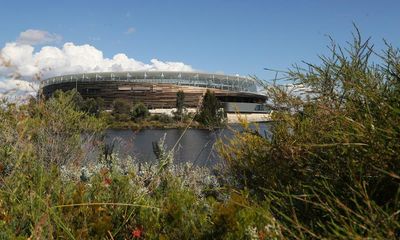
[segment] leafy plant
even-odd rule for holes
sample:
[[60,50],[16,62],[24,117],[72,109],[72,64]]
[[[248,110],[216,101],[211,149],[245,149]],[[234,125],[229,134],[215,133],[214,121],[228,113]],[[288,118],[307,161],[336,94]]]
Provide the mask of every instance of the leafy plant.
[[[236,176],[237,186],[249,188],[255,197],[274,202],[271,206],[276,217],[287,223],[284,231],[292,237],[309,238],[387,238],[395,239],[399,228],[399,217],[397,213],[399,206],[400,145],[398,140],[400,135],[399,123],[400,119],[400,59],[399,50],[388,45],[383,54],[376,54],[369,40],[363,41],[357,29],[353,41],[347,48],[343,48],[332,41],[330,57],[320,56],[321,65],[306,63],[305,69],[297,66],[286,72],[286,78],[293,81],[290,89],[277,85],[268,87],[269,97],[274,104],[286,110],[275,111],[272,117],[272,139],[265,138],[248,129],[240,133],[227,144],[221,144],[220,151],[223,157],[228,160],[229,174]],[[381,59],[379,64],[371,63],[372,55]]]
[[177,120],[181,121],[183,120],[184,108],[184,102],[185,96],[184,92],[180,90],[180,91],[177,92],[176,99],[176,111],[174,112],[174,116]]
[[210,128],[217,127],[221,125],[223,121],[223,114],[221,110],[221,104],[219,101],[211,91],[207,89],[207,90],[203,97],[202,104],[196,117],[196,120],[206,126],[209,126]]
[[132,108],[132,104],[128,101],[124,99],[115,99],[112,105],[112,110],[113,114],[130,114],[130,112]]
[[131,118],[135,120],[139,120],[144,119],[150,115],[148,108],[143,103],[139,102],[140,103],[135,104],[132,109],[130,113]]

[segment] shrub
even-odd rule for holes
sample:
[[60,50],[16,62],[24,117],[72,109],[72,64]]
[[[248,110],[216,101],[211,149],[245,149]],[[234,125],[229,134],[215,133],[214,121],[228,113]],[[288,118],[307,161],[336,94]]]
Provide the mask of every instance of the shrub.
[[124,99],[116,99],[115,101],[114,99],[112,106],[112,110],[113,114],[125,114],[129,115],[131,111],[132,107],[132,104],[128,101]]
[[173,118],[169,115],[164,113],[160,114],[156,114],[151,116],[151,120],[158,121],[164,123],[170,123],[174,122]]
[[126,100],[124,99],[117,99],[113,101],[112,108],[112,114],[117,121],[125,122],[130,120],[130,112],[132,108],[132,104]]
[[[98,116],[103,109],[104,111],[104,99],[97,97],[96,99],[92,98],[83,99],[82,95],[75,89],[71,89],[73,90],[64,91],[60,90],[55,91],[52,97],[57,98],[58,98],[63,94],[71,95],[71,100],[75,110],[80,111],[86,112],[92,115]],[[30,101],[33,101],[33,98],[31,98]]]
[[382,65],[371,64],[370,60],[374,51],[368,40],[363,42],[360,35],[356,34],[352,45],[346,50],[332,42],[332,57],[321,57],[322,65],[308,64],[306,69],[297,67],[287,72],[287,77],[295,81],[294,85],[299,86],[308,91],[309,98],[301,97],[298,92],[290,92],[279,86],[268,87],[270,98],[277,105],[289,110],[274,112],[271,139],[264,138],[249,130],[238,134],[229,144],[220,146],[221,155],[228,160],[229,174],[233,174],[241,187],[247,186],[260,199],[266,198],[273,202],[274,213],[281,219],[285,219],[288,234],[319,238],[395,238],[399,230],[399,217],[396,212],[399,207],[400,146],[399,142],[400,130],[398,123],[400,122],[400,56],[398,50],[389,45],[385,52],[381,57]]
[[81,149],[82,140],[81,137],[82,132],[88,132],[95,133],[105,128],[105,123],[103,119],[92,116],[77,110],[75,101],[76,93],[72,92],[61,92],[55,97],[51,98],[45,102],[39,102],[35,105],[30,106],[33,113],[29,116],[24,115],[23,112],[19,112],[20,117],[25,120],[20,121],[20,138],[26,140],[22,146],[32,144],[31,146],[38,157],[38,161],[42,161],[46,165],[54,163],[59,166],[63,165],[67,162],[77,162],[82,161],[84,155]]
[[180,91],[177,92],[176,99],[176,111],[174,113],[174,118],[180,121],[182,121],[184,112],[184,102],[185,96],[184,92],[180,90]]
[[202,104],[198,113],[197,116],[196,120],[206,126],[213,128],[221,125],[223,120],[223,114],[221,110],[221,105],[219,101],[211,91],[207,89],[206,93],[204,94]]
[[139,102],[140,103],[135,104],[130,113],[130,115],[133,120],[137,120],[144,119],[149,116],[149,111],[147,107],[143,103]]
[[[72,108],[70,95],[64,93],[45,103],[41,102],[32,109],[32,114],[12,104],[0,105],[0,121],[7,125],[0,125],[0,143],[0,153],[7,159],[12,158],[13,167],[1,176],[0,189],[0,239],[100,239],[104,238],[119,239],[131,239],[135,238],[150,239],[208,239],[220,236],[228,238],[241,238],[253,236],[274,221],[262,208],[251,208],[252,202],[237,194],[226,206],[223,201],[230,199],[228,193],[222,191],[215,177],[210,174],[209,170],[189,165],[172,165],[172,153],[166,151],[163,145],[159,144],[159,164],[136,164],[130,159],[121,159],[113,155],[109,158],[93,163],[58,161],[56,159],[70,160],[68,156],[82,156],[82,149],[70,146],[76,142],[66,141],[62,142],[57,139],[57,135],[66,136],[80,135],[81,131],[97,130],[96,119]],[[38,149],[49,142],[53,144],[59,144],[70,151],[67,156],[62,150],[46,151],[50,155],[44,155]],[[46,128],[51,134],[41,131]],[[210,191],[220,193],[210,195]],[[36,127],[32,128],[34,122]]]
[[82,106],[80,107],[80,111],[81,110],[95,116],[99,116],[100,113],[103,109],[104,111],[104,101],[103,99],[98,97],[99,98],[93,99],[95,98],[89,98],[84,100]]

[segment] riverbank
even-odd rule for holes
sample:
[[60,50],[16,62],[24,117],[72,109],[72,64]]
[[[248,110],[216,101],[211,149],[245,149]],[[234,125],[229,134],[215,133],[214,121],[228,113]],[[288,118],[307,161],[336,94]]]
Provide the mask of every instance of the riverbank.
[[[148,120],[144,120],[142,121],[137,122],[131,121],[114,121],[108,122],[108,129],[112,129],[131,130],[136,131],[147,129],[183,129],[187,128],[196,129],[200,129],[209,130],[210,128],[211,127],[207,126],[201,124],[196,121],[188,122],[172,122],[168,123],[157,121]],[[223,124],[222,127],[224,126]]]
[[137,122],[130,120],[124,121],[120,121],[113,119],[108,119],[108,128],[114,129],[135,130],[135,131],[145,129],[183,129],[187,128],[198,129],[212,129],[224,127],[228,124],[237,124],[243,121],[243,120],[249,123],[262,123],[271,121],[271,114],[264,114],[258,113],[244,114],[228,113],[225,119],[225,122],[219,126],[213,127],[202,124],[194,120],[186,119],[186,121],[177,121],[172,119],[171,117],[165,122],[158,120],[151,120],[156,116],[152,114],[153,118],[147,119],[142,120]]
[[272,121],[271,113],[241,113],[243,114],[237,113],[228,113],[227,116],[227,122],[230,123],[239,123],[243,121],[241,120],[244,120],[249,123],[266,122]]

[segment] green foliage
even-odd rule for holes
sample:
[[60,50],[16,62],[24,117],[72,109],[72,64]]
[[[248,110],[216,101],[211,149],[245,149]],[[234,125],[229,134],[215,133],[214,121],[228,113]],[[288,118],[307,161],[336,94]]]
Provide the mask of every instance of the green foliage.
[[209,90],[207,90],[203,97],[202,105],[201,106],[198,114],[196,120],[206,126],[213,128],[213,127],[217,127],[221,125],[223,121],[223,114],[221,110],[221,105],[219,101],[215,96],[214,93]]
[[[92,115],[97,116],[99,115],[102,110],[104,110],[104,99],[100,98],[99,97],[95,99],[93,98],[83,99],[82,95],[75,89],[74,89],[64,92],[62,90],[58,90],[54,92],[53,96],[54,98],[58,98],[62,95],[64,94],[71,95],[71,100],[75,110],[80,111],[86,112]],[[32,97],[29,101],[33,101]]]
[[151,116],[150,120],[162,122],[160,123],[173,123],[174,121],[174,119],[170,116],[167,114],[164,113],[160,114],[155,114]]
[[[72,93],[60,93],[55,97],[46,102],[29,102],[29,113],[24,105],[20,107],[2,102],[0,110],[0,138],[1,167],[0,190],[0,239],[134,239],[136,235],[146,239],[207,239],[219,236],[230,239],[239,238],[249,238],[249,234],[265,228],[273,220],[263,208],[251,209],[251,201],[238,202],[239,194],[225,206],[223,199],[230,199],[228,194],[221,191],[217,182],[207,170],[187,165],[182,166],[172,165],[172,154],[160,145],[159,163],[155,165],[134,165],[131,159],[119,159],[113,155],[106,161],[85,165],[83,161],[80,135],[84,132],[101,130],[104,126],[100,120],[75,109]],[[217,195],[209,196],[208,192],[220,192],[224,197]]]
[[174,115],[175,119],[182,121],[183,120],[184,110],[184,102],[185,96],[184,92],[180,90],[180,91],[177,92],[176,101],[176,112],[174,112]]
[[80,110],[81,110],[95,116],[99,116],[100,112],[104,110],[104,100],[101,98],[95,98],[97,99],[91,98],[87,98],[89,99],[84,100],[82,106],[80,106]]
[[132,109],[130,113],[131,118],[134,120],[139,120],[147,118],[150,114],[148,108],[143,103],[139,102],[140,103],[135,104]]
[[130,113],[132,108],[132,104],[128,101],[124,99],[115,99],[112,105],[112,114],[118,122],[119,121],[128,121],[130,118]]
[[333,42],[331,48],[332,52],[331,57],[321,57],[322,65],[307,64],[305,69],[297,67],[287,72],[287,77],[295,81],[295,85],[312,92],[306,99],[279,86],[268,87],[270,98],[276,105],[284,107],[290,111],[280,111],[273,113],[272,139],[265,138],[249,130],[238,134],[229,144],[220,147],[221,154],[228,160],[229,173],[234,175],[239,185],[251,189],[252,193],[260,199],[266,198],[273,202],[274,214],[286,224],[285,233],[293,237],[308,238],[332,238],[351,239],[362,238],[395,239],[400,226],[398,213],[400,192],[399,186],[400,166],[399,154],[400,150],[400,130],[399,126],[400,118],[400,56],[398,50],[389,45],[380,60],[382,64],[371,64],[370,60],[374,52],[369,40],[363,42],[360,35],[356,34],[353,43],[345,50]]
[[131,110],[132,106],[132,104],[128,101],[124,99],[115,99],[112,105],[112,110],[113,114],[129,114]]
[[[18,141],[18,133],[17,129],[18,117],[18,109],[15,104],[8,103],[4,100],[0,100],[0,177],[3,178],[10,170],[13,163],[15,159],[15,154],[16,150],[14,146],[15,146]],[[2,181],[0,180],[0,186]]]
[[45,164],[55,163],[59,165],[63,165],[67,162],[81,161],[82,155],[81,150],[81,132],[96,132],[105,128],[105,124],[102,118],[98,118],[88,115],[81,111],[77,111],[76,101],[76,93],[72,92],[59,92],[56,96],[45,102],[39,102],[35,105],[30,106],[31,116],[22,115],[21,117],[23,120],[19,127],[23,127],[23,136],[29,140],[37,155],[40,161],[44,161]]
[[214,203],[214,210],[215,213],[212,217],[212,222],[219,227],[214,229],[210,238],[225,239],[283,239],[279,223],[273,218],[268,210],[268,206],[261,206],[256,204],[246,196],[248,194],[242,193],[232,193],[230,199],[223,203]]

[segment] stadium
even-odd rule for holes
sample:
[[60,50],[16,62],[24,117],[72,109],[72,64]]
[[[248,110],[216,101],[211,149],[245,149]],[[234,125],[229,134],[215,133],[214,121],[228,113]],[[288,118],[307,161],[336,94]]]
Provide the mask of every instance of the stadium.
[[262,113],[269,110],[266,104],[267,97],[259,92],[260,86],[258,82],[252,78],[218,74],[194,72],[152,71],[134,71],[130,72],[112,72],[76,74],[53,77],[42,81],[41,89],[41,93],[47,98],[51,97],[56,90],[60,90],[65,91],[75,89],[81,94],[83,98],[103,98],[106,106],[110,106],[115,99],[124,99],[134,102],[142,102],[150,109],[169,109],[175,107],[177,92],[181,90],[185,93],[185,107],[189,108],[193,108],[197,107],[206,90],[210,89],[220,101],[223,105],[225,112]]

